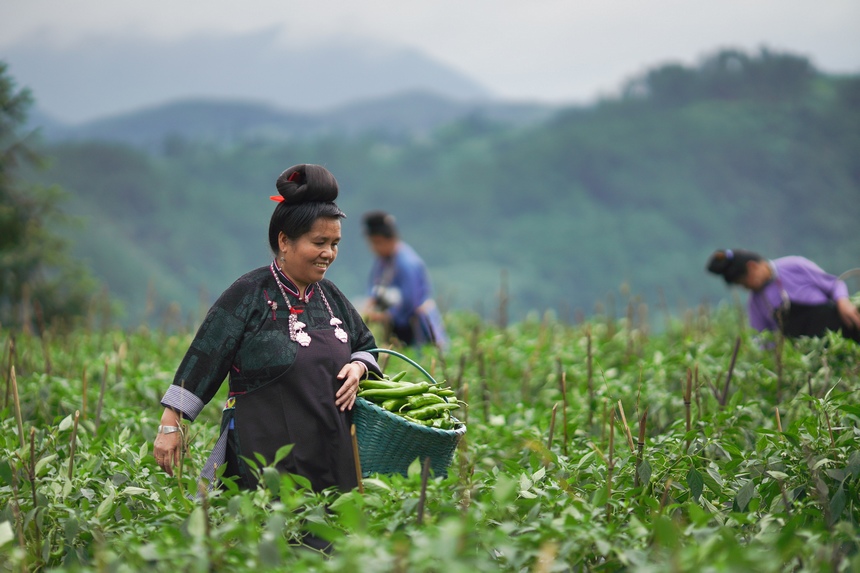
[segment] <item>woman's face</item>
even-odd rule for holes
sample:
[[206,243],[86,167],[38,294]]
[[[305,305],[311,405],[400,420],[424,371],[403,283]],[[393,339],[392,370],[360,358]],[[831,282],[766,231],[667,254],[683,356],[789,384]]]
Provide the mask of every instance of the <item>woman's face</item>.
[[765,260],[760,261],[747,261],[746,266],[747,270],[746,274],[737,280],[738,283],[749,290],[758,291],[762,289],[770,280],[771,271],[769,265]]
[[280,256],[285,260],[279,261],[281,269],[296,285],[302,292],[310,285],[324,278],[325,272],[337,257],[338,245],[341,239],[341,222],[339,218],[319,218],[312,226],[309,232],[299,237],[294,241],[290,241],[283,232],[279,233],[279,242]]

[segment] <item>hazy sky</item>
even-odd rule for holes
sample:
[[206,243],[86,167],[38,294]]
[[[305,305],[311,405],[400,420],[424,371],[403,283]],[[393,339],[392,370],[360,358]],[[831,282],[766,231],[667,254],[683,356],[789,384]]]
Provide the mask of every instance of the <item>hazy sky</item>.
[[317,0],[300,2],[293,0],[146,0],[0,0],[0,59],[4,46],[34,36],[63,46],[88,35],[118,34],[173,39],[202,32],[239,33],[274,27],[282,31],[284,42],[323,42],[334,36],[372,39],[380,43],[413,47],[474,79],[498,97],[559,102],[583,102],[618,88],[625,79],[650,67],[670,61],[692,64],[721,48],[757,49],[763,47],[807,56],[820,69],[830,72],[860,72],[860,0]]

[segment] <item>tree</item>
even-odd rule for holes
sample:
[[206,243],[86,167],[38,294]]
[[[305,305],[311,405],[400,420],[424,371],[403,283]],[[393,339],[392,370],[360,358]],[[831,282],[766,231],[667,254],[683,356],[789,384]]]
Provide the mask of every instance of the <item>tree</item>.
[[68,324],[85,315],[96,283],[83,267],[68,256],[66,243],[54,230],[56,226],[68,221],[59,206],[64,194],[60,188],[29,185],[21,175],[27,169],[44,167],[46,160],[33,148],[33,134],[21,134],[27,111],[33,100],[28,89],[17,89],[4,62],[0,62],[0,325],[30,329],[34,321],[45,326],[61,323]]

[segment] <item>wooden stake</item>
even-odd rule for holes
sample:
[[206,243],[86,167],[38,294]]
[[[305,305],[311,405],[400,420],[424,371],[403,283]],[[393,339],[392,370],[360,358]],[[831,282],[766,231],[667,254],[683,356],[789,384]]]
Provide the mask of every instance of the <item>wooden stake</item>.
[[725,384],[720,402],[720,406],[725,406],[727,401],[730,383],[732,376],[738,353],[741,342],[741,337],[737,336],[734,348]]
[[635,447],[633,441],[631,432],[627,422],[625,414],[621,400],[617,402],[622,421],[629,447],[630,447],[631,453],[635,453]]
[[549,433],[547,443],[547,449],[551,449],[554,431],[555,422],[556,418],[556,412],[558,403],[554,404],[552,409],[549,429]]
[[355,424],[351,424],[350,431],[352,441],[352,445],[354,457],[354,462],[359,493],[364,494],[363,479],[360,457]]
[[639,425],[639,436],[635,472],[634,487],[639,487],[640,481],[639,468],[642,462],[644,452],[645,440],[645,433],[647,414],[647,407],[646,407],[640,420]]
[[835,447],[835,441],[831,424],[829,418],[829,416],[826,410],[824,410],[825,419],[826,421],[829,435],[832,448],[833,447]]
[[70,481],[73,477],[74,463],[74,459],[76,448],[76,438],[80,413],[81,412],[77,411],[75,413],[72,433],[70,447],[70,452],[68,468],[68,477]]
[[782,433],[783,431],[781,423],[779,408],[779,406],[775,407],[775,413],[777,425],[778,432]]
[[662,513],[667,501],[670,487],[672,483],[672,479],[670,478],[666,481],[665,485],[659,508],[659,514],[663,514]]
[[82,419],[86,419],[87,405],[87,394],[88,386],[87,369],[85,364],[82,371],[82,402],[81,413]]
[[562,370],[561,377],[562,407],[563,438],[563,446],[562,450],[564,455],[567,456],[568,437],[567,404],[566,377],[566,373]]
[[593,380],[592,344],[592,338],[591,327],[589,324],[586,329],[587,349],[587,387],[589,404],[588,405],[588,426],[590,431],[593,424],[593,416],[596,404],[595,403]]
[[25,445],[25,440],[23,432],[23,426],[21,409],[16,375],[14,366],[12,366],[10,372],[10,376],[17,426],[20,443],[22,449]]
[[425,457],[422,468],[421,481],[421,487],[417,509],[417,524],[422,526],[426,497],[426,492],[429,475],[430,461],[430,457]]
[[106,357],[104,365],[104,370],[103,375],[101,381],[101,385],[99,397],[96,414],[95,423],[96,428],[98,428],[100,424],[101,412],[102,412],[104,395],[106,390],[106,384],[109,372],[109,362]]
[[4,404],[4,408],[9,406],[10,392],[11,388],[10,384],[11,372],[15,362],[15,338],[13,333],[10,336],[8,348],[8,365],[6,371],[6,380]]
[[607,521],[611,515],[611,503],[610,503],[612,492],[612,478],[614,466],[614,461],[613,457],[614,453],[614,431],[615,409],[610,410],[609,439],[608,463],[607,480],[607,500],[606,505]]
[[[691,398],[692,376],[692,372],[688,367],[687,374],[687,382],[684,394],[685,419],[686,425],[686,433],[691,432]],[[690,443],[690,437],[686,441],[686,449],[689,449]]]

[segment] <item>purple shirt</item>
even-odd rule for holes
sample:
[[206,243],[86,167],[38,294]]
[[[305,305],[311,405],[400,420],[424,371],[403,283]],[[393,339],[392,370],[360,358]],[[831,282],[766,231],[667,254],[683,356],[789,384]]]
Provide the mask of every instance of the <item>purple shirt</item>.
[[847,285],[835,276],[827,273],[810,260],[799,256],[788,256],[769,261],[773,274],[772,280],[760,291],[751,293],[748,302],[748,312],[751,326],[757,330],[778,330],[778,325],[773,315],[775,310],[786,300],[800,304],[817,305],[848,297]]

